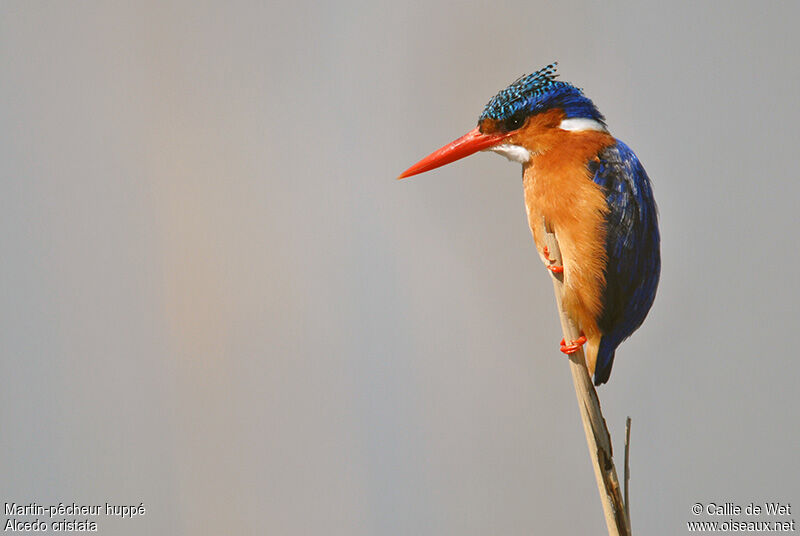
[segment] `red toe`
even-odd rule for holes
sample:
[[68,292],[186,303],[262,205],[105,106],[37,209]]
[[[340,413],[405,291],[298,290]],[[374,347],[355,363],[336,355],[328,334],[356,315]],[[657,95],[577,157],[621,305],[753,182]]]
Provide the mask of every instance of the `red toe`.
[[560,351],[565,354],[570,355],[574,353],[583,346],[586,342],[586,338],[582,333],[579,338],[573,341],[570,341],[569,345],[566,344],[564,339],[561,340],[560,345]]

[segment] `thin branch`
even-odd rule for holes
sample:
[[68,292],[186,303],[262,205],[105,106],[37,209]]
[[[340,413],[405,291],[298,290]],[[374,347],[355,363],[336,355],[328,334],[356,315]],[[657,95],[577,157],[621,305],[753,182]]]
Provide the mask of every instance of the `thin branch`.
[[624,496],[625,514],[629,529],[629,531],[631,526],[630,517],[629,490],[630,470],[629,460],[630,444],[631,418],[629,415],[626,420],[625,452],[624,455]]
[[[603,417],[596,391],[588,374],[583,348],[570,355],[569,362],[585,433],[602,503],[608,530],[610,536],[631,536],[620,487],[614,463],[610,435]],[[556,300],[560,316],[564,338],[569,341],[579,339],[580,330],[562,307],[563,289],[563,274],[552,273]],[[559,265],[563,265],[560,250],[554,233],[546,226],[546,234],[545,238],[550,257]]]

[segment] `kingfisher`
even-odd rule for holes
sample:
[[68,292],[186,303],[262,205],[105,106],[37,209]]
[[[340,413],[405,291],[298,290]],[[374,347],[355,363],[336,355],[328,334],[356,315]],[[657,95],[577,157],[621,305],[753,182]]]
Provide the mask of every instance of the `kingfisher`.
[[[660,274],[660,240],[657,211],[650,180],[638,158],[627,145],[610,134],[604,116],[580,88],[559,79],[555,62],[529,75],[521,77],[495,95],[485,106],[474,129],[426,157],[402,173],[400,179],[432,170],[480,151],[492,151],[522,165],[523,189],[528,221],[540,258],[548,270],[563,277],[563,308],[582,331],[578,340],[561,342],[561,351],[571,355],[584,345],[588,370],[597,386],[608,381],[618,346],[641,326],[654,301]],[[562,254],[561,266],[551,258],[545,240],[546,232],[554,232]]]

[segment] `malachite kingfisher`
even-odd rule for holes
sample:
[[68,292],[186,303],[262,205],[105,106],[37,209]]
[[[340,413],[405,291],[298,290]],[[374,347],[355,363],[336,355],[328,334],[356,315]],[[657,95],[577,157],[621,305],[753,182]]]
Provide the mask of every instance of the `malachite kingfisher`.
[[[493,151],[522,164],[524,197],[529,224],[541,259],[549,270],[564,275],[563,307],[583,332],[577,341],[561,342],[561,351],[569,355],[585,344],[587,366],[596,386],[608,382],[617,347],[641,325],[653,304],[660,275],[660,240],[656,207],[649,178],[638,158],[627,145],[610,134],[604,117],[581,89],[558,79],[555,62],[534,73],[520,78],[494,96],[483,109],[476,128],[426,157],[398,177],[403,178],[431,170],[483,150]],[[553,230],[561,250],[563,266],[556,266],[545,244],[546,229]]]

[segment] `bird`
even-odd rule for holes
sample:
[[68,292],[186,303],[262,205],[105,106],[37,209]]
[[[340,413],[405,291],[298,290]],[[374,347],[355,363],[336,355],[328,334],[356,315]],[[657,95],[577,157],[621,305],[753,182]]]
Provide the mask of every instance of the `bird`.
[[[494,152],[522,165],[523,190],[528,221],[540,258],[547,269],[563,278],[563,308],[580,329],[580,337],[573,341],[561,341],[560,351],[571,355],[584,345],[587,367],[595,385],[605,384],[609,379],[617,348],[641,326],[654,301],[661,272],[660,239],[657,209],[650,180],[642,164],[628,145],[611,135],[604,117],[582,89],[558,78],[556,61],[539,70],[519,78],[495,95],[485,106],[474,129],[424,158],[401,174],[400,179],[426,172],[481,151]],[[547,231],[554,233],[562,255],[562,264],[556,265],[544,241]]]

